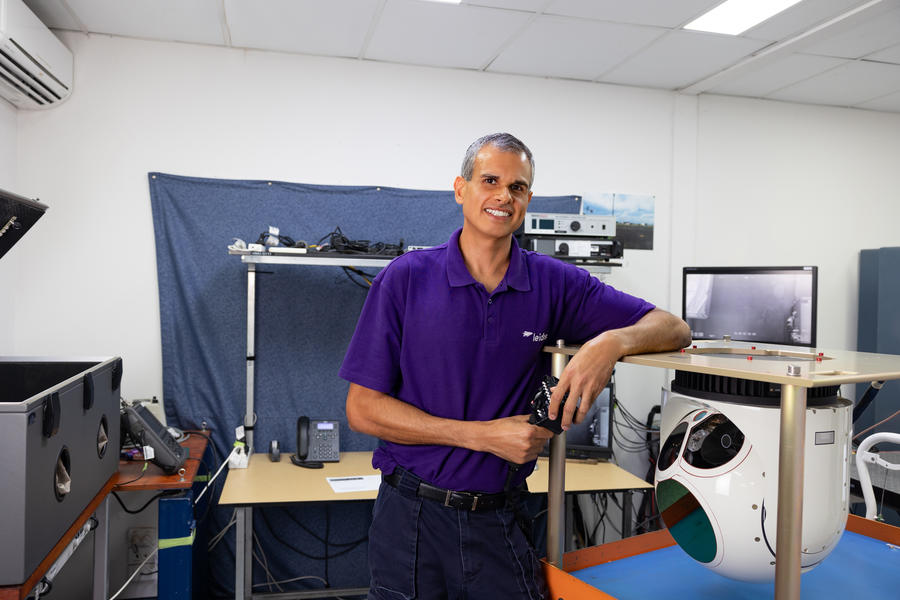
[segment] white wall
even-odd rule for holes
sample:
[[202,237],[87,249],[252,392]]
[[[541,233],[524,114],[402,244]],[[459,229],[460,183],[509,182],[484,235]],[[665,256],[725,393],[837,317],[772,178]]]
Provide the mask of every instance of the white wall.
[[[16,110],[14,106],[5,100],[0,99],[0,189],[16,192],[15,177],[17,158],[17,141]],[[17,276],[18,270],[14,264],[15,256],[11,251],[0,260],[0,354],[4,353],[4,344],[2,340],[10,338],[10,332],[12,327],[15,297],[11,283]]]
[[[130,40],[70,33],[64,40],[75,51],[76,83],[72,97],[53,111],[20,114],[19,181],[51,206],[42,223],[22,243],[31,245],[24,270],[41,274],[22,286],[12,338],[16,354],[56,352],[123,355],[126,371],[122,389],[127,398],[161,395],[160,337],[153,234],[146,173],[152,171],[225,178],[257,178],[332,184],[377,184],[412,188],[449,189],[468,142],[486,132],[508,129],[525,139],[537,156],[536,194],[577,194],[588,190],[656,193],[659,213],[667,219],[671,182],[672,94],[529,78]],[[665,252],[629,254],[630,268],[612,277],[665,306],[669,265]],[[656,243],[667,248],[669,231],[662,226]]]
[[[0,352],[23,354],[121,354],[127,368],[122,390],[128,398],[161,395],[160,339],[154,243],[146,174],[151,170],[206,177],[272,179],[325,184],[372,184],[448,190],[467,143],[484,132],[509,129],[532,147],[537,161],[535,190],[539,194],[578,194],[602,191],[648,193],[656,196],[655,250],[626,252],[625,263],[608,281],[676,312],[680,310],[680,268],[689,264],[818,264],[820,268],[820,346],[854,348],[856,315],[856,254],[860,248],[896,244],[897,204],[900,115],[713,96],[693,97],[626,87],[144,41],[69,33],[63,39],[75,51],[76,85],[71,99],[49,111],[19,111],[16,181],[22,190],[47,202],[52,209],[22,243],[13,335],[0,337]],[[634,375],[622,366],[619,392],[641,417],[655,401],[664,373]]]
[[[626,252],[625,263],[608,281],[678,313],[680,309],[680,270],[683,265],[812,263],[820,266],[820,342],[823,347],[855,348],[857,253],[862,248],[900,244],[895,229],[900,210],[900,115],[710,96],[696,97],[617,86],[132,40],[69,33],[62,37],[75,54],[76,84],[70,100],[47,112],[19,111],[17,126],[0,105],[0,157],[10,153],[6,132],[18,132],[15,173],[0,160],[0,183],[12,179],[25,194],[41,197],[52,208],[21,245],[14,324],[0,335],[0,354],[120,354],[125,360],[123,391],[128,399],[162,394],[161,354],[154,242],[146,175],[151,171],[220,178],[274,179],[310,183],[449,189],[467,144],[484,133],[506,129],[520,136],[536,153],[536,194],[645,193],[657,196],[655,250]],[[666,373],[622,365],[619,369],[619,395],[640,419],[657,400]],[[624,465],[643,476],[644,459],[620,456]]]
[[814,264],[819,266],[818,343],[825,348],[856,349],[859,249],[900,245],[900,114],[894,114],[710,96],[700,101],[698,156],[698,186],[694,232],[684,242],[692,246],[694,262],[708,264]]

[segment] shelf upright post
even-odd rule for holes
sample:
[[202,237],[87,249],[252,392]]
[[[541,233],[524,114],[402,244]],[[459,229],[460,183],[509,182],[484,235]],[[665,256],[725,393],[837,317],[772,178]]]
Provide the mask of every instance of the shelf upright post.
[[[391,257],[361,259],[357,256],[311,257],[301,255],[295,256],[279,256],[237,252],[241,257],[242,263],[247,265],[247,337],[246,360],[246,405],[243,423],[248,453],[253,453],[255,417],[254,395],[255,383],[255,316],[257,264],[315,265],[320,266],[365,266],[382,268],[389,264]],[[253,512],[250,506],[236,507],[236,561],[240,562],[235,571],[235,600],[252,599],[253,531]]]
[[248,263],[247,296],[247,342],[246,365],[246,407],[244,419],[245,433],[248,453],[253,451],[254,403],[254,397],[255,375],[254,371],[255,359],[255,301],[256,263]]
[[[246,403],[244,421],[246,448],[248,452],[252,452],[253,446],[255,368],[255,337],[256,263],[248,262],[247,267],[247,338],[246,361]],[[252,595],[252,548],[253,520],[252,507],[237,507],[236,538],[236,557],[242,557],[243,568],[236,569],[235,592],[236,600],[249,599]]]

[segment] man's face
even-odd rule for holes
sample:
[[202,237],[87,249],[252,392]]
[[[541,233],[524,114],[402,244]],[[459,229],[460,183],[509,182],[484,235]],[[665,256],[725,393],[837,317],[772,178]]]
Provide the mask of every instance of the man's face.
[[465,225],[475,233],[496,239],[506,237],[513,233],[521,224],[532,195],[530,183],[532,175],[530,163],[524,153],[502,151],[491,145],[485,145],[476,156],[471,181],[457,177],[454,183],[456,202],[462,206]]

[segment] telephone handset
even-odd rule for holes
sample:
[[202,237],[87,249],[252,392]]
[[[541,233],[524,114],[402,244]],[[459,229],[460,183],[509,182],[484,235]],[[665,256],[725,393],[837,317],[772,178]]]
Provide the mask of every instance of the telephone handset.
[[305,416],[300,416],[297,422],[297,453],[291,456],[291,462],[295,465],[307,468],[322,468],[324,462],[338,462],[340,458],[340,450],[339,421],[311,419]]

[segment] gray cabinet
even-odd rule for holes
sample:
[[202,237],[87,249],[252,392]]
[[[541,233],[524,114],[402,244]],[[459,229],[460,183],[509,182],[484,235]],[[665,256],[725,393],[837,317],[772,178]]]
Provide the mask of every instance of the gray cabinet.
[[[883,248],[860,251],[859,276],[858,330],[857,351],[893,354],[900,354],[900,247]],[[900,410],[900,380],[888,381],[853,429],[860,431]],[[900,419],[888,423],[878,430],[887,431],[900,431]],[[868,385],[857,385],[857,398],[861,397]]]

